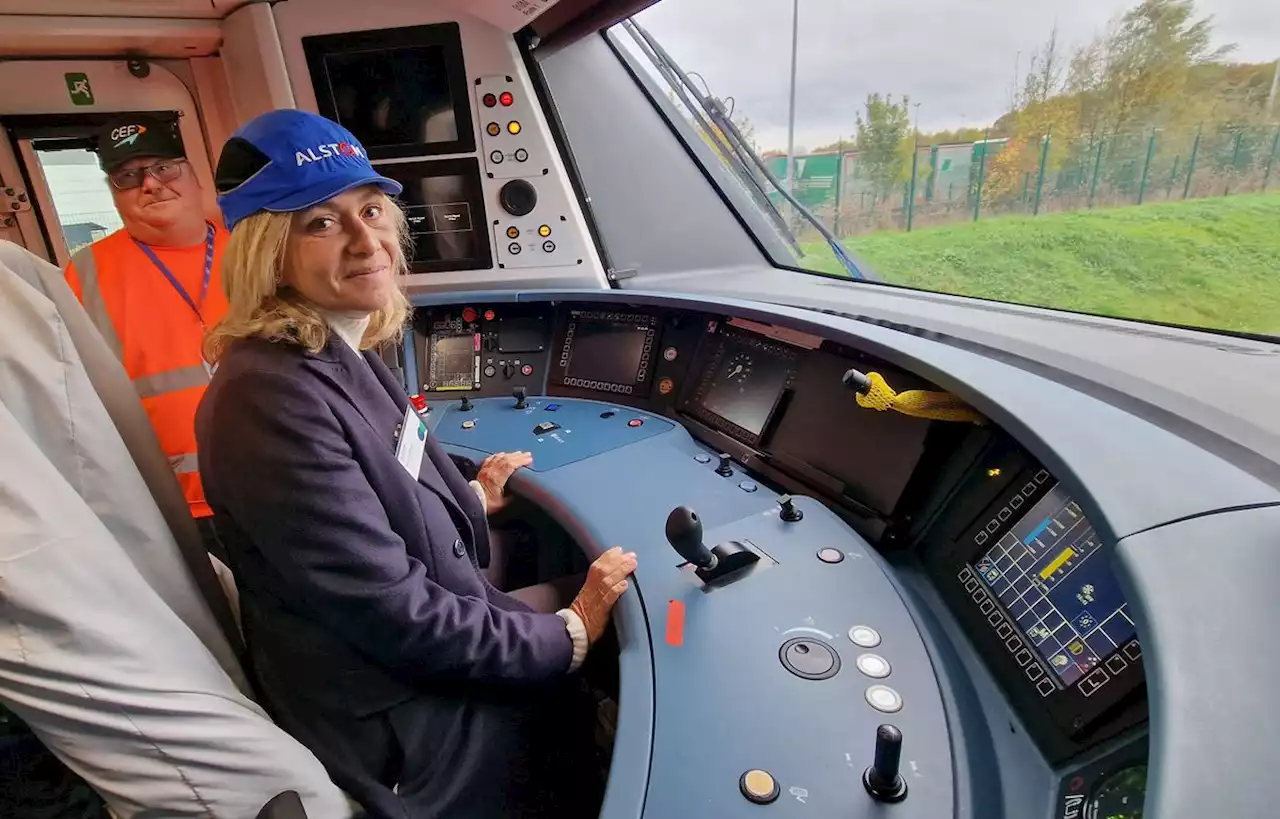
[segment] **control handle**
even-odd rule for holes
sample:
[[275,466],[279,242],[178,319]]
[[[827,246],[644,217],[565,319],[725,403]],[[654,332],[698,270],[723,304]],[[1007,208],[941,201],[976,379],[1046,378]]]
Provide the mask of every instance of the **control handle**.
[[699,568],[714,569],[718,561],[713,552],[705,546],[702,539],[703,533],[702,524],[696,512],[688,507],[680,506],[672,510],[666,521],[665,532],[668,541],[676,551],[690,563]]
[[527,390],[525,386],[518,386],[513,389],[512,395],[516,399],[515,408],[518,409],[523,409],[527,408],[526,398],[527,396]]
[[905,798],[907,791],[906,782],[899,772],[902,741],[902,733],[895,725],[881,724],[877,730],[873,764],[865,770],[863,777],[864,787],[873,798],[882,802],[898,802]]

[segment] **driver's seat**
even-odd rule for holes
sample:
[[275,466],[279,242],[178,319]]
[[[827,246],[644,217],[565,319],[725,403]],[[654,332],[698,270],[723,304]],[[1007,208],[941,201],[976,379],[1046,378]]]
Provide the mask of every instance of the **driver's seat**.
[[240,660],[242,649],[234,620],[183,499],[130,382],[65,283],[60,270],[12,243],[0,241],[0,585],[0,701],[27,723],[45,745],[102,796],[115,816],[254,816],[280,792],[296,791],[310,819],[351,817],[353,808],[310,752],[276,726],[253,700]]

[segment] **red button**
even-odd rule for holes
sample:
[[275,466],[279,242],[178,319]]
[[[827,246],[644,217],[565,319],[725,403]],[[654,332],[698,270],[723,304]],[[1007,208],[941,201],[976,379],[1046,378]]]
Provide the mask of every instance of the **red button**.
[[472,307],[465,307],[462,312],[462,317],[464,321],[469,323],[475,321],[477,317],[477,312]]
[[413,395],[411,398],[411,402],[417,412],[421,412],[425,410],[427,406],[426,399],[420,395]]
[[483,103],[485,107],[494,107],[497,102],[496,98],[492,93],[488,93],[483,96]]
[[643,420],[638,418],[634,418],[628,421],[628,427],[638,427],[643,424]]
[[513,95],[509,92],[503,92],[500,97],[500,101],[503,106],[509,106],[513,104],[514,99]]
[[493,321],[495,317],[495,312],[491,309],[485,311],[484,316],[485,321]]
[[527,364],[522,366],[521,371],[522,375],[526,376],[531,376],[533,372],[533,366]]

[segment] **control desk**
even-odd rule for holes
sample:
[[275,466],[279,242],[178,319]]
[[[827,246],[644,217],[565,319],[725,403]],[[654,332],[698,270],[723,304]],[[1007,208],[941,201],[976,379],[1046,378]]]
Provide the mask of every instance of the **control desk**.
[[[861,407],[844,377],[849,370],[878,373],[896,390],[938,387],[867,352],[783,326],[722,314],[611,303],[502,301],[419,307],[404,352],[411,390],[425,398],[427,426],[452,455],[477,463],[492,452],[530,450],[534,464],[512,477],[511,489],[545,509],[591,558],[615,544],[637,551],[640,566],[614,617],[621,641],[618,733],[604,817],[686,816],[695,793],[702,815],[747,816],[765,805],[777,816],[879,816],[950,816],[961,802],[985,816],[1093,816],[1105,806],[1142,804],[1147,750],[1144,660],[1134,613],[1111,566],[1113,544],[1074,491],[996,425],[931,420]],[[955,775],[981,757],[959,737],[993,719],[1007,721],[1013,740],[997,731],[985,741],[993,755],[1039,754],[1037,806],[1027,807],[1018,794],[978,793]],[[999,697],[981,716],[961,713],[954,691],[966,686],[976,699]],[[957,650],[982,668],[990,690],[960,678],[972,672],[943,660]]]

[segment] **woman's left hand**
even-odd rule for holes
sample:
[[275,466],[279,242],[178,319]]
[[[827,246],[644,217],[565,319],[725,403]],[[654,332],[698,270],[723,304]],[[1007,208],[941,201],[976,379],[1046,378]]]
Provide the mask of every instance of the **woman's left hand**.
[[496,453],[483,460],[476,478],[485,492],[487,512],[492,513],[504,507],[508,502],[504,491],[508,480],[517,468],[530,466],[534,460],[530,452],[515,452],[513,453]]

